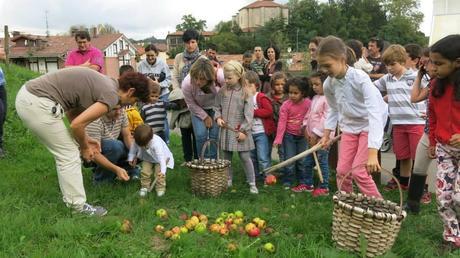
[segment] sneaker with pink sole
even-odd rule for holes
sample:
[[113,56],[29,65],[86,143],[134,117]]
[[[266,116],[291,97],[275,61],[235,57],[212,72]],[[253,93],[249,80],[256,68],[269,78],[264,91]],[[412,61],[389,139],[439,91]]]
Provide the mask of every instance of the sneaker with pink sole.
[[317,188],[313,190],[312,196],[315,197],[324,196],[328,196],[329,194],[329,189],[323,188]]
[[296,192],[311,192],[315,189],[314,188],[312,185],[300,184],[295,187],[293,187],[292,186],[291,191]]

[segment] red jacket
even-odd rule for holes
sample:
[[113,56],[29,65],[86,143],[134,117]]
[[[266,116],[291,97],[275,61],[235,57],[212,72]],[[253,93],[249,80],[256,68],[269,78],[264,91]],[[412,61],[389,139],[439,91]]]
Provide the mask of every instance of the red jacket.
[[259,92],[256,97],[256,100],[258,108],[254,110],[254,117],[257,118],[261,118],[264,128],[266,135],[270,135],[274,134],[276,130],[276,126],[274,121],[273,112],[273,108],[270,100],[266,95],[261,92]]
[[[460,134],[460,101],[456,101],[454,98],[454,86],[450,83],[446,88],[443,96],[436,98],[432,96],[433,88],[429,96],[429,108],[428,112],[429,118],[429,137],[431,146],[435,146],[436,142],[440,142],[442,144],[448,144],[451,137],[455,134]],[[435,84],[431,84],[436,88],[436,81]]]

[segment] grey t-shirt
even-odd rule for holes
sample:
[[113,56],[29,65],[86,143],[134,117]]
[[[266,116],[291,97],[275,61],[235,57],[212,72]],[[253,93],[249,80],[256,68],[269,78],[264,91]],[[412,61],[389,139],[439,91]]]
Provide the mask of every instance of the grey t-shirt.
[[70,67],[46,74],[35,79],[29,81],[25,84],[28,91],[32,94],[38,97],[44,97],[55,101],[61,105],[65,111],[72,109],[87,108],[96,102],[100,102],[106,104],[111,111],[119,102],[119,98],[117,93],[118,89],[118,82],[114,79],[108,77],[88,68],[80,67]]

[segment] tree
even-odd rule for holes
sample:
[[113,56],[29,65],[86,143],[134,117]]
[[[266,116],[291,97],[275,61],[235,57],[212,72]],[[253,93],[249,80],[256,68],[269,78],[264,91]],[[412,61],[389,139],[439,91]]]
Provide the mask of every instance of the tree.
[[379,35],[384,39],[392,43],[404,44],[411,43],[416,43],[423,46],[426,46],[428,42],[428,38],[423,33],[419,31],[420,24],[423,20],[423,14],[419,10],[419,0],[386,0],[384,6],[384,7],[388,14],[388,23],[381,28]]
[[215,27],[213,31],[217,33],[228,32],[232,32],[233,25],[232,21],[220,21]]
[[307,49],[308,41],[315,36],[320,35],[319,10],[319,5],[317,0],[290,0],[287,5],[289,9],[289,17],[288,24],[286,28],[287,36],[292,45],[296,47],[295,50],[299,45],[299,49]]
[[112,34],[119,33],[119,31],[113,26],[110,24],[106,23],[104,24],[99,24],[96,26],[98,34],[103,35],[108,34]]
[[244,50],[241,46],[239,39],[237,35],[231,32],[221,32],[211,38],[209,42],[217,45],[218,46],[219,52],[224,53],[235,54],[239,54],[243,52]]
[[385,13],[379,0],[342,0],[338,3],[342,12],[343,26],[345,27],[346,35],[345,37],[349,39],[357,39],[363,42],[367,42],[371,37],[376,36],[376,32],[380,30],[381,27],[387,23],[387,18]]
[[179,31],[184,31],[188,29],[194,29],[201,32],[202,31],[207,27],[206,25],[206,21],[204,20],[198,20],[190,14],[186,15],[185,15],[181,17],[182,23],[177,25],[176,26],[176,30]]

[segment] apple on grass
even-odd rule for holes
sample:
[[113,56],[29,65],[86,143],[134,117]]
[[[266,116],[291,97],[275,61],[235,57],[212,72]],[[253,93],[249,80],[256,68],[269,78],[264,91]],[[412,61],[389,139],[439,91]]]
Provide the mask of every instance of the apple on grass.
[[235,216],[238,218],[243,218],[244,217],[244,213],[242,211],[238,210],[234,212]]
[[271,243],[270,242],[265,244],[264,245],[264,249],[269,252],[272,253],[276,252],[275,251],[275,246]]
[[160,225],[156,225],[155,230],[156,232],[160,233],[164,231],[164,226]]
[[167,218],[168,215],[166,210],[164,209],[158,209],[156,212],[156,216],[162,218]]
[[258,237],[260,234],[260,229],[256,227],[253,228],[247,232],[250,237]]
[[198,233],[202,233],[206,232],[206,224],[199,222],[201,223],[198,223],[195,227],[195,231]]
[[272,185],[276,184],[277,180],[275,176],[270,174],[271,175],[267,175],[265,179],[265,184],[268,185]]
[[120,231],[124,233],[131,233],[132,229],[132,224],[130,220],[126,219],[124,219],[122,225],[121,223]]

